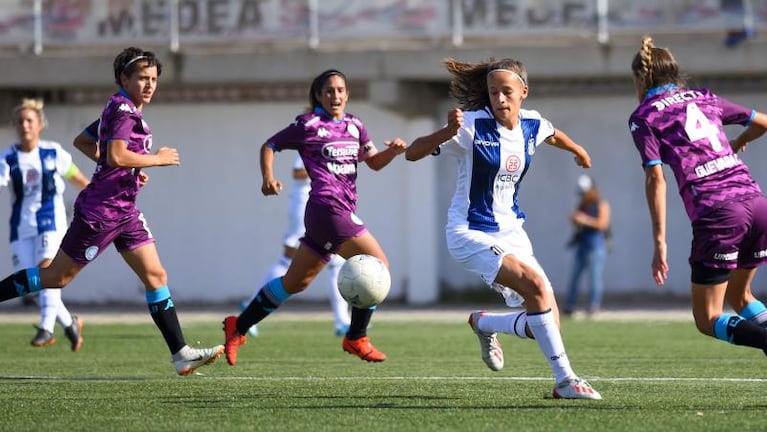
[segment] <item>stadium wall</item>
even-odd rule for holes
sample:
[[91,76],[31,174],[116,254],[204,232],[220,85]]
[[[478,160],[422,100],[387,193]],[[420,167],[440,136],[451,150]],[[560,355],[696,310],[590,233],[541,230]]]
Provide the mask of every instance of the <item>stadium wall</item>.
[[[225,104],[217,103],[180,104],[160,103],[149,105],[144,112],[153,132],[155,146],[178,146],[183,164],[178,168],[149,168],[150,183],[139,199],[155,237],[176,298],[181,301],[218,302],[238,300],[249,295],[272,262],[279,256],[287,206],[287,196],[263,198],[258,164],[259,146],[270,134],[290,122],[303,107],[301,102]],[[650,277],[651,241],[639,159],[626,128],[627,117],[636,105],[633,95],[536,96],[534,87],[525,107],[538,110],[592,153],[594,167],[590,172],[613,207],[614,247],[606,271],[606,289],[608,294],[667,293],[685,297],[689,291],[687,257],[691,237],[688,223],[674,186],[670,184],[668,198],[670,279],[666,287],[658,290]],[[455,163],[440,156],[411,164],[400,157],[380,173],[361,166],[359,177],[359,214],[386,250],[392,265],[392,298],[412,303],[433,303],[443,296],[484,288],[478,279],[455,264],[446,251],[443,229],[455,179]],[[582,170],[575,166],[569,154],[545,146],[536,153],[531,170],[521,186],[520,204],[528,216],[526,224],[538,257],[558,293],[566,289],[572,253],[564,247],[571,233],[568,217],[576,202],[574,181]],[[74,302],[144,302],[140,283],[112,248],[67,288],[66,298]],[[423,117],[407,117],[364,100],[351,101],[349,110],[364,119],[376,144],[397,135],[410,140],[439,126],[450,101],[442,98]],[[50,125],[44,136],[70,147],[72,138],[99,113],[101,105],[70,106],[51,104],[46,109]],[[767,147],[761,139],[742,154],[758,181],[767,186],[767,175],[757,167],[767,158]],[[764,109],[765,92],[721,94],[742,104]],[[277,174],[287,183],[294,153],[277,155]],[[302,297],[313,301],[326,299],[324,284],[316,283]],[[0,248],[0,274],[11,272],[9,247]],[[93,163],[76,153],[75,160],[85,173],[92,173]],[[0,128],[0,142],[11,144],[14,137],[10,127]],[[764,277],[756,276],[755,291],[764,292]],[[0,238],[7,238],[7,224],[1,223]],[[73,202],[75,194],[69,190],[68,203]]]

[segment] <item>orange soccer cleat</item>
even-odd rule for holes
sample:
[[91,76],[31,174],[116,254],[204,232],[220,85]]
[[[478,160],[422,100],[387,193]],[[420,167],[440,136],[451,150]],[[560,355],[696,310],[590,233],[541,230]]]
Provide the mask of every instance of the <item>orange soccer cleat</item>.
[[353,354],[366,361],[371,362],[381,362],[386,360],[387,356],[370,343],[369,337],[366,336],[355,340],[351,340],[346,337],[344,337],[342,344],[342,349],[348,353]]

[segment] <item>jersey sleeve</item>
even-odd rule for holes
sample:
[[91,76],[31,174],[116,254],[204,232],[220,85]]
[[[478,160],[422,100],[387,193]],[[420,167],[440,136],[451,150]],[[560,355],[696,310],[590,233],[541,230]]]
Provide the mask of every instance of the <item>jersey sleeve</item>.
[[54,143],[56,150],[56,170],[62,177],[67,178],[67,175],[70,175],[70,170],[73,164],[72,157],[70,153],[63,149],[63,147],[58,143]]
[[10,168],[5,159],[5,155],[4,153],[0,159],[0,187],[7,187],[10,180]]
[[728,125],[735,125],[733,124],[748,126],[756,115],[755,110],[751,109],[729,101],[728,100],[717,96],[717,104],[721,110],[722,113],[721,118],[723,124]]
[[637,117],[632,117],[629,122],[629,128],[636,147],[642,159],[642,166],[645,167],[661,164],[660,145],[659,141],[645,121]]
[[268,145],[275,151],[281,151],[285,149],[292,149],[296,151],[305,140],[306,135],[307,137],[305,120],[300,116],[295,119],[295,121],[275,134],[267,140]]
[[375,145],[370,138],[367,130],[363,123],[357,118],[352,118],[352,124],[358,129],[359,140],[360,146],[358,154],[358,161],[362,162],[379,152]]
[[114,140],[123,140],[130,143],[130,137],[136,121],[130,109],[122,108],[126,105],[122,104],[118,108],[117,104],[113,104],[106,109],[102,117],[101,134],[99,138],[103,138],[107,143]]
[[555,130],[553,124],[548,120],[542,117],[535,111],[533,111],[540,120],[540,122],[536,138],[536,147],[540,146],[543,143],[549,138],[554,135]]

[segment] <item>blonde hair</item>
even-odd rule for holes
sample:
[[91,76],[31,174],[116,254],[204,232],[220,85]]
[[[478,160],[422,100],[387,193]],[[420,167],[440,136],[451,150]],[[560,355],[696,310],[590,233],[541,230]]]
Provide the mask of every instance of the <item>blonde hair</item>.
[[43,127],[44,129],[47,125],[47,122],[43,108],[44,104],[43,99],[23,98],[20,104],[13,109],[13,118],[14,122],[17,121],[20,115],[21,111],[26,110],[31,110],[37,113]]
[[483,62],[474,64],[461,62],[453,58],[446,58],[443,62],[447,70],[452,76],[450,84],[450,95],[455,98],[461,109],[471,111],[480,110],[490,105],[487,83],[488,74],[497,70],[504,70],[516,74],[526,87],[528,78],[524,64],[520,61],[508,58],[498,60],[494,58],[489,58]]
[[641,85],[642,95],[652,88],[668,84],[675,84],[681,87],[685,84],[685,79],[680,75],[678,63],[671,52],[666,48],[655,47],[652,37],[644,36],[642,39],[641,46],[634,58],[631,65],[633,74],[638,80]]

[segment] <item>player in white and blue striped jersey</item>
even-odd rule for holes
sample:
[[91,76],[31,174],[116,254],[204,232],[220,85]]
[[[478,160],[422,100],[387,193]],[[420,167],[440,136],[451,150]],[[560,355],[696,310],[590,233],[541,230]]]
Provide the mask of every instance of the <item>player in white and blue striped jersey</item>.
[[477,64],[468,64],[449,59],[444,62],[452,75],[451,94],[461,106],[449,112],[447,125],[432,134],[416,139],[406,151],[407,160],[417,160],[427,155],[444,153],[456,158],[458,165],[456,190],[449,210],[446,231],[448,249],[453,258],[501,294],[509,307],[524,306],[525,310],[504,314],[491,314],[478,310],[469,315],[469,324],[479,338],[482,357],[488,367],[497,371],[504,367],[503,351],[497,339],[497,332],[512,334],[524,339],[534,337],[555,375],[554,397],[572,399],[601,399],[601,395],[572,370],[559,329],[559,312],[550,282],[534,256],[531,242],[522,227],[525,217],[518,203],[520,187],[539,146],[546,143],[573,153],[578,166],[590,167],[590,157],[584,149],[535,111],[522,109],[521,105],[528,94],[527,73],[523,63],[512,59],[490,60]]
[[[20,105],[13,110],[13,120],[19,141],[7,148],[0,157],[0,187],[7,187],[11,192],[10,238],[13,262],[15,271],[37,266],[45,267],[50,264],[57,252],[61,241],[68,227],[63,196],[66,180],[81,190],[90,183],[73,162],[72,157],[59,143],[40,139],[40,135],[45,126],[45,120],[42,101],[34,99],[24,99]],[[51,345],[56,342],[54,335],[54,327],[57,321],[65,330],[65,334],[70,341],[72,351],[78,351],[82,344],[82,319],[72,315],[63,303],[60,289],[44,289],[39,292],[38,299],[41,315],[37,333],[31,341],[31,345],[39,347]]]

